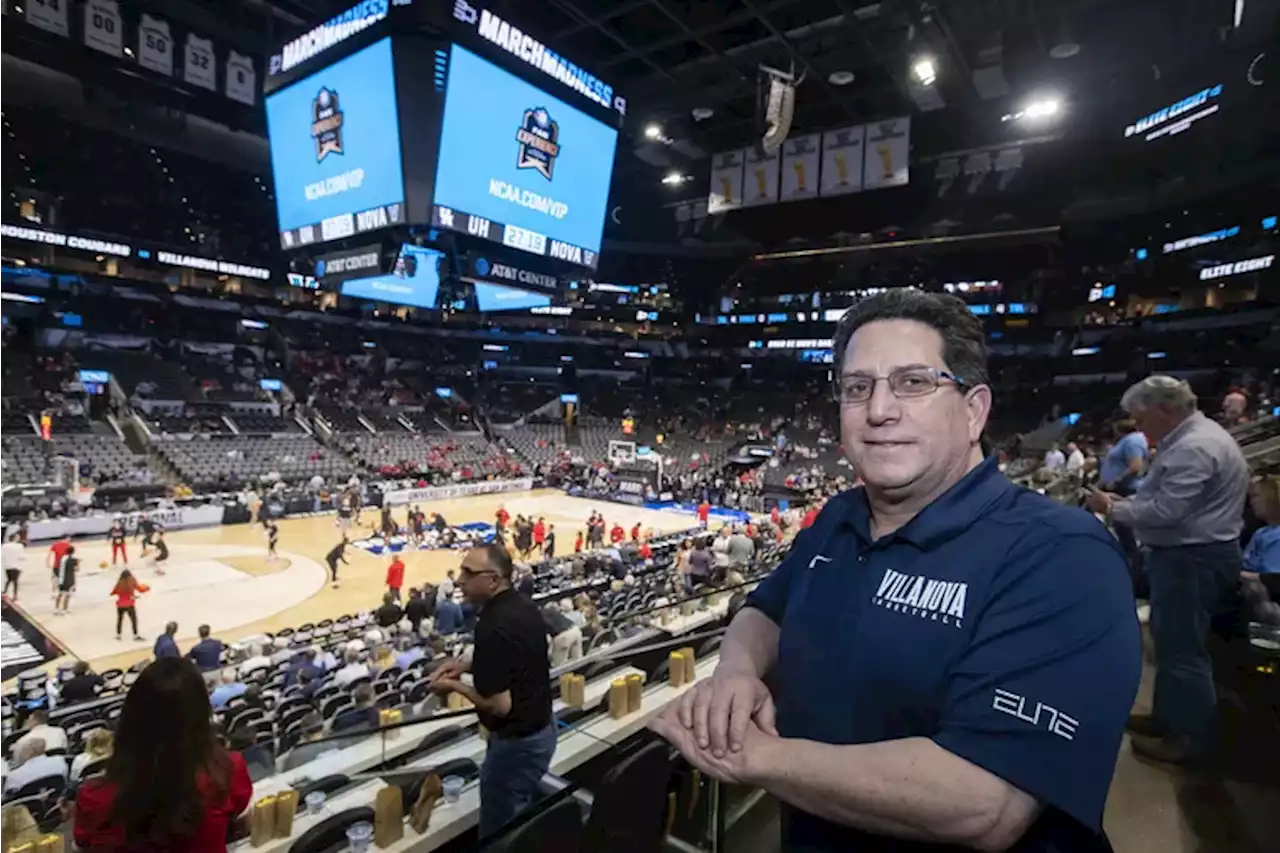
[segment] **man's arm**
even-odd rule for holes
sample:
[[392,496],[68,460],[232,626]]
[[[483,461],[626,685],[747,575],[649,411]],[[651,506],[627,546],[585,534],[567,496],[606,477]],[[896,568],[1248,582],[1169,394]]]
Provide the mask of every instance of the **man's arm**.
[[510,713],[512,706],[512,700],[510,690],[505,690],[488,697],[482,696],[475,687],[459,680],[451,679],[443,679],[435,684],[446,689],[460,694],[470,701],[478,710],[497,717],[504,718]]
[[745,674],[762,679],[777,661],[780,627],[768,616],[754,607],[746,606],[735,616],[726,632],[720,651],[720,660],[716,669],[717,673]]
[[749,780],[798,809],[827,820],[901,838],[962,845],[985,851],[1004,851],[1025,833],[1039,814],[1040,806],[1035,799],[997,776],[921,737],[841,747],[799,739],[760,738],[764,748],[753,750],[748,762],[756,765]]
[[1162,460],[1164,469],[1157,484],[1158,489],[1144,490],[1131,498],[1114,501],[1111,511],[1111,519],[1124,525],[1157,528],[1170,528],[1179,526],[1194,509],[1203,493],[1205,483],[1213,473],[1213,460],[1209,455],[1194,447],[1180,447],[1169,451],[1169,456]]

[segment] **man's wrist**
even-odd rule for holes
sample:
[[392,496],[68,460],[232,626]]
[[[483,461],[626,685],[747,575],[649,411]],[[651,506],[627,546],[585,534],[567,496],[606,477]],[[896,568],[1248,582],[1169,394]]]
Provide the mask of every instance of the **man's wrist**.
[[742,781],[746,784],[767,790],[781,778],[787,749],[795,745],[795,741],[763,733],[754,741],[748,750],[744,745],[745,768]]

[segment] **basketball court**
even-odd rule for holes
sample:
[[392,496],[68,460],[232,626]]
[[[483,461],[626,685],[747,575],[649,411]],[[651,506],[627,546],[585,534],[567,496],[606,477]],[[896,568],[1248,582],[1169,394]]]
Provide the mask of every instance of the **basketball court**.
[[[202,528],[166,533],[170,556],[160,577],[140,554],[141,542],[128,542],[129,567],[150,590],[138,598],[139,630],[145,641],[133,642],[126,620],[122,639],[115,640],[115,600],[109,593],[124,565],[111,566],[107,540],[76,540],[82,568],[68,616],[54,616],[49,574],[45,563],[49,543],[34,544],[28,550],[18,607],[34,625],[71,653],[50,665],[76,658],[87,660],[97,671],[127,666],[149,657],[154,641],[169,620],[179,623],[179,645],[184,651],[195,642],[198,625],[209,624],[217,638],[228,642],[314,621],[376,608],[381,602],[389,556],[373,554],[359,547],[347,547],[348,564],[339,564],[340,588],[329,587],[324,557],[342,536],[333,514],[279,521],[279,560],[268,562],[264,529],[258,524]],[[636,523],[658,535],[695,526],[693,515],[566,496],[555,489],[468,497],[418,506],[427,513],[439,512],[451,526],[480,522],[491,524],[500,505],[514,517],[523,514],[555,526],[557,554],[571,554],[576,536],[593,510],[602,512],[610,528],[617,521],[629,532]],[[419,550],[407,547],[398,553],[406,564],[405,589],[444,579],[446,572],[459,566],[461,550]],[[369,508],[349,534],[354,543],[373,536],[381,513]],[[403,528],[407,507],[395,507],[394,518]]]

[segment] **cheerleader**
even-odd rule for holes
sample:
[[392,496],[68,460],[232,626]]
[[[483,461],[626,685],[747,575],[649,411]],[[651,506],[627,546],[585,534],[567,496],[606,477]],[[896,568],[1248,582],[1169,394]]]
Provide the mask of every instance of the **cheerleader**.
[[[116,597],[116,640],[122,640],[121,632],[125,616],[129,618],[135,642],[145,639],[139,634],[136,610],[136,601],[137,595],[147,592],[149,588],[145,585],[138,582],[129,569],[125,569],[121,573],[110,594]],[[157,552],[162,546],[157,545]]]

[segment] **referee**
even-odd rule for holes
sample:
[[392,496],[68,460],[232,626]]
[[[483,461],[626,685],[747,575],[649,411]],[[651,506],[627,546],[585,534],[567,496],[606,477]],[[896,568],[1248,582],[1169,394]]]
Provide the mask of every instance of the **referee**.
[[[470,602],[482,608],[475,631],[472,661],[448,661],[431,675],[432,689],[440,693],[458,692],[475,705],[481,722],[490,733],[485,758],[480,771],[480,838],[486,838],[528,806],[536,797],[539,783],[548,770],[556,745],[547,650],[548,629],[536,605],[512,589],[513,564],[509,553],[500,546],[489,544],[475,547],[464,555],[457,585]],[[470,670],[474,686],[461,681],[461,674]]]
[[[897,288],[859,301],[840,321],[834,343],[842,447],[866,485],[832,497],[783,562],[751,594],[725,634],[717,668],[650,724],[700,770],[721,780],[761,787],[788,806],[784,844],[787,851],[936,851],[965,849],[1084,853],[1110,848],[1100,834],[1103,809],[1140,673],[1139,629],[1127,569],[1114,539],[1095,518],[1010,483],[979,444],[992,405],[983,328],[962,301],[947,295]],[[762,680],[772,671],[776,679],[773,693]]]

